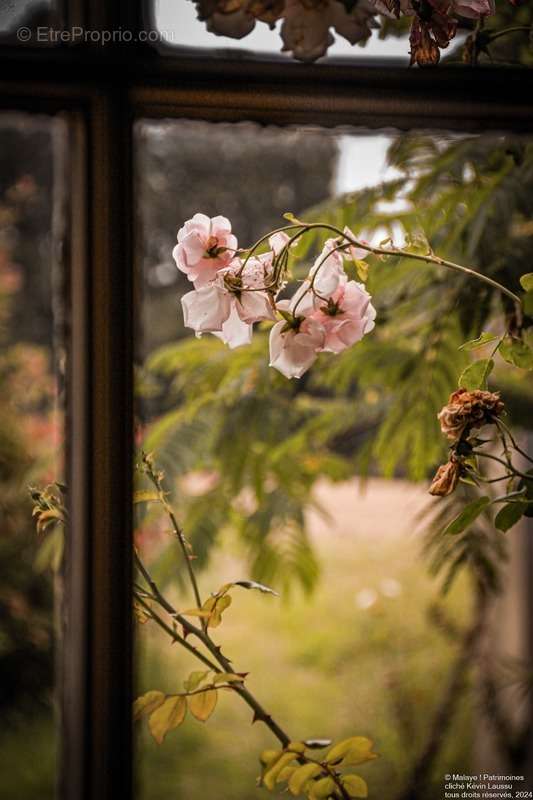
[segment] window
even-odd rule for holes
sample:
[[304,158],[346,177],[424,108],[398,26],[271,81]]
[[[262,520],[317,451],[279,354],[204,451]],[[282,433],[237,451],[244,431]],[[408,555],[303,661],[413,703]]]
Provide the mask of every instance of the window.
[[[66,470],[71,518],[65,577],[66,619],[62,648],[61,687],[62,699],[60,797],[78,800],[128,798],[133,794],[131,717],[132,675],[131,570],[132,491],[131,470],[134,448],[133,363],[135,309],[138,298],[132,267],[140,237],[135,201],[133,129],[140,119],[140,135],[156,135],[160,120],[175,119],[182,125],[220,122],[330,129],[345,126],[378,130],[440,129],[459,133],[496,131],[531,132],[532,73],[522,69],[407,71],[395,67],[342,64],[305,65],[295,69],[281,62],[241,62],[225,57],[212,61],[181,52],[160,54],[155,47],[135,41],[135,32],[143,28],[141,3],[113,7],[97,1],[90,6],[70,1],[63,9],[67,23],[97,31],[127,29],[133,33],[131,42],[70,42],[47,48],[4,43],[1,49],[1,108],[7,112],[47,114],[65,128],[66,226],[61,255],[66,275]],[[155,294],[168,273],[164,264],[148,263]]]

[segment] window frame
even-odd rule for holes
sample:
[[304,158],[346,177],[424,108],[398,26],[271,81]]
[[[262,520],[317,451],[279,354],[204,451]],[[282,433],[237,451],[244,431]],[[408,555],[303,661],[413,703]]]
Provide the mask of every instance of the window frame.
[[[131,715],[133,634],[131,622],[133,405],[134,274],[133,122],[141,117],[188,118],[230,122],[249,120],[265,124],[338,126],[416,128],[480,132],[491,130],[533,132],[533,69],[451,68],[412,70],[384,65],[331,64],[315,65],[233,59],[206,59],[163,48],[122,44],[115,46],[81,45],[40,49],[0,43],[0,109],[63,116],[69,125],[69,228],[64,257],[68,288],[67,472],[71,517],[66,578],[67,609],[61,669],[62,738],[59,795],[62,800],[130,800],[133,796]],[[63,0],[64,27],[141,30],[149,18],[141,0],[107,5],[103,0]]]

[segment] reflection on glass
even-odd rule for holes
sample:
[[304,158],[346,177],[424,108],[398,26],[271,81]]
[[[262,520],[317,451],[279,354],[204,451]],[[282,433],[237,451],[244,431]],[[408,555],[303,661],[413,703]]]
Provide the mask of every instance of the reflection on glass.
[[42,519],[39,534],[31,511],[38,503],[38,491],[63,477],[62,346],[60,331],[62,318],[61,278],[54,260],[54,238],[60,215],[57,206],[59,191],[57,148],[61,141],[62,127],[49,119],[2,113],[0,120],[0,399],[0,570],[3,578],[0,593],[0,709],[3,721],[0,737],[0,796],[7,798],[51,800],[55,794],[57,737],[54,708],[55,668],[60,620],[62,529]]
[[[465,363],[459,331],[472,331],[472,294],[458,300],[458,278],[411,262],[391,265],[378,259],[370,260],[368,286],[379,314],[373,335],[341,355],[324,354],[301,380],[289,381],[268,366],[268,325],[258,325],[251,345],[230,350],[209,333],[196,340],[183,325],[179,300],[192,286],[171,258],[177,229],[196,212],[227,216],[242,247],[283,222],[284,211],[306,220],[325,219],[372,242],[416,240],[424,229],[437,253],[466,260],[511,286],[528,267],[533,185],[525,165],[533,163],[532,143],[512,137],[382,134],[183,122],[144,122],[137,127],[137,168],[143,300],[139,318],[137,407],[139,444],[164,472],[163,487],[187,538],[185,562],[173,520],[157,501],[149,475],[138,473],[136,546],[153,579],[175,609],[194,613],[199,604],[188,582],[186,563],[193,567],[202,601],[228,583],[253,579],[273,588],[281,597],[236,588],[212,636],[236,672],[246,673],[246,686],[293,739],[371,737],[381,758],[356,768],[369,786],[369,796],[398,800],[442,800],[444,774],[491,771],[510,756],[494,740],[490,713],[480,700],[480,681],[503,662],[527,665],[527,582],[517,566],[529,558],[520,534],[513,539],[479,523],[465,540],[459,537],[442,546],[436,510],[448,515],[461,506],[463,489],[437,506],[428,504],[428,480],[448,450],[435,419]],[[261,751],[278,746],[271,732],[230,689],[219,692],[215,713],[202,725],[191,710],[157,745],[144,719],[138,723],[137,776],[141,800],[166,800],[171,794],[197,800],[207,797],[241,800],[270,796],[256,785]],[[180,643],[170,645],[168,631],[183,634],[182,625],[142,591],[137,606],[137,695],[153,690],[169,697],[182,693],[190,672],[205,669]],[[489,628],[487,651],[471,646],[488,623],[488,607],[479,601],[489,586],[491,613],[503,613],[494,593],[496,579],[506,588],[507,612],[517,624],[512,634]],[[508,364],[498,365],[498,385],[517,393],[512,410],[514,425],[528,428],[524,385],[513,384]],[[292,277],[303,278],[322,243],[294,252],[305,266]],[[515,774],[526,774],[525,750],[512,761]],[[152,607],[167,621],[166,634],[149,615]],[[482,325],[498,324],[488,301]],[[521,700],[516,709],[527,716],[527,701]],[[513,564],[506,578],[505,549]]]

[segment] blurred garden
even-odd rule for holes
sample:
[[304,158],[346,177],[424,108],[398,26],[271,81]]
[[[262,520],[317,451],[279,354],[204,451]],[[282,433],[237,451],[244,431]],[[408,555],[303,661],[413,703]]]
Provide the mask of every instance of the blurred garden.
[[[531,566],[526,516],[507,532],[494,526],[497,507],[489,505],[450,535],[449,526],[468,504],[504,493],[503,485],[462,477],[454,492],[434,499],[427,492],[436,469],[447,461],[449,445],[436,417],[471,363],[494,356],[486,388],[500,392],[515,440],[526,449],[531,425],[531,307],[519,321],[512,302],[489,284],[406,257],[368,255],[353,277],[365,283],[377,313],[373,333],[339,354],[323,353],[301,379],[289,380],[268,365],[269,322],[259,322],[250,345],[231,349],[209,333],[197,338],[184,326],[180,299],[191,287],[172,259],[177,230],[196,213],[227,216],[242,247],[285,223],[287,211],[307,222],[323,221],[379,247],[400,246],[415,256],[429,252],[471,267],[522,296],[521,276],[530,272],[533,234],[533,142],[521,136],[266,127],[181,120],[136,123],[137,264],[136,442],[138,446],[135,547],[158,587],[180,612],[195,607],[186,567],[192,564],[203,598],[229,584],[256,580],[277,594],[232,587],[232,601],[213,636],[246,685],[295,741],[369,737],[379,758],[357,767],[372,797],[390,800],[441,800],[443,773],[497,768],[517,774],[526,769],[531,736],[531,670],[523,596]],[[61,206],[60,169],[54,157],[61,132],[45,120],[0,117],[0,301],[2,349],[0,379],[4,413],[0,422],[0,485],[2,584],[0,592],[0,685],[5,724],[0,735],[0,798],[53,798],[55,773],[54,650],[60,624],[62,527],[35,532],[29,488],[63,481],[61,407],[63,371],[61,277],[55,273],[53,242]],[[220,691],[212,718],[202,723],[191,714],[158,745],[144,721],[135,723],[137,796],[145,800],[217,798],[239,800],[269,796],[257,783],[260,753],[276,746],[271,733],[232,690]],[[137,692],[179,693],[196,660],[155,624],[149,603],[135,606]],[[301,284],[327,236],[315,228],[292,249],[294,268],[286,291]],[[489,336],[466,349],[460,346],[484,332],[499,337],[509,331],[524,347],[496,352]],[[163,473],[164,503],[154,501],[142,450]],[[186,560],[166,507],[168,502],[191,550]],[[531,483],[526,478],[521,493],[521,511],[528,515]],[[170,614],[169,632],[181,630]]]

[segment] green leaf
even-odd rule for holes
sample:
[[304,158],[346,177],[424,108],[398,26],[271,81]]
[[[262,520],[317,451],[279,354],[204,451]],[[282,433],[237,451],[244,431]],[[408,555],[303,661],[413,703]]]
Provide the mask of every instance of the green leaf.
[[368,278],[369,265],[364,260],[358,259],[354,259],[353,261],[359,278],[362,283],[366,282]]
[[322,772],[322,768],[319,764],[313,763],[308,763],[297,768],[293,773],[289,780],[288,785],[289,790],[293,796],[297,796],[301,794],[307,781],[317,776]]
[[212,689],[207,690],[189,697],[189,708],[192,715],[200,721],[204,722],[211,716],[217,704],[218,694],[216,690]]
[[457,517],[454,518],[446,527],[443,532],[444,535],[456,535],[466,530],[478,517],[491,502],[491,498],[487,496],[483,496],[473,501],[466,506]]
[[523,289],[527,292],[533,291],[533,272],[531,273],[526,273],[520,277],[520,283]]
[[517,338],[508,336],[503,341],[500,347],[500,353],[504,360],[513,365],[525,369],[533,369],[533,352],[526,342]]
[[186,691],[193,691],[197,689],[200,685],[207,677],[210,673],[210,669],[206,671],[193,671],[184,682],[184,687]]
[[461,345],[458,349],[463,350],[471,351],[476,349],[496,340],[497,340],[497,336],[491,333],[487,332],[482,332],[480,336],[472,340],[468,341]]
[[135,700],[133,704],[133,717],[135,721],[144,715],[151,713],[163,703],[165,699],[165,695],[163,692],[156,690],[150,690]]
[[494,361],[491,359],[481,359],[469,365],[461,374],[458,385],[469,390],[482,389],[486,388],[488,378],[494,366]]
[[368,787],[365,781],[359,775],[347,775],[342,777],[342,783],[351,798],[366,798],[368,795]]
[[276,591],[265,585],[255,581],[246,580],[244,581],[237,581],[232,585],[239,586],[245,588],[249,590],[257,590],[263,593],[271,594],[276,596],[280,596]]
[[335,781],[330,777],[325,777],[312,784],[312,785],[308,795],[309,800],[325,800],[335,791]]
[[292,212],[285,212],[282,216],[291,223],[293,224],[304,225],[304,223],[299,220]]
[[179,726],[185,718],[187,710],[187,699],[182,695],[168,697],[150,716],[148,722],[149,729],[157,743],[161,744],[169,731]]
[[133,503],[136,504],[144,502],[159,502],[161,498],[159,493],[155,490],[140,490],[133,493]]
[[494,523],[496,528],[504,532],[508,531],[511,528],[519,521],[527,509],[529,504],[526,502],[510,502],[502,507],[496,516]]
[[339,742],[329,751],[326,760],[328,764],[356,765],[372,760],[377,759],[377,754],[372,752],[373,742],[369,738],[360,736],[355,736]]

